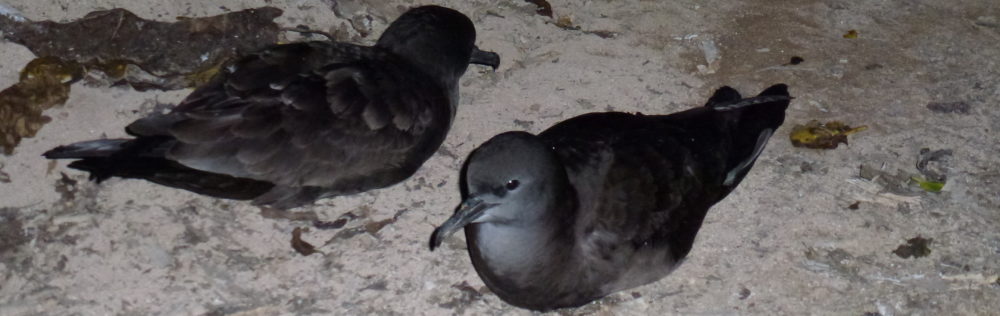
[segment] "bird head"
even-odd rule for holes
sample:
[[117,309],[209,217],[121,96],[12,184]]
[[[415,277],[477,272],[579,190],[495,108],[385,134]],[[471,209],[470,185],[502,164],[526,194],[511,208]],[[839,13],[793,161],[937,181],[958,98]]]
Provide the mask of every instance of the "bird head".
[[531,225],[545,220],[554,203],[559,203],[561,190],[566,184],[566,174],[554,152],[534,135],[524,132],[508,132],[496,136],[482,145],[471,154],[463,173],[464,199],[456,212],[432,234],[431,249],[436,248],[447,237],[459,229],[471,224],[489,224],[501,226],[518,226]]
[[476,32],[472,21],[465,15],[452,9],[432,5],[418,7],[408,10],[390,25],[376,43],[376,46],[389,50],[432,76],[439,77],[454,83],[462,76],[470,63],[489,65],[495,69],[499,63],[499,56],[495,53],[480,50],[475,46]]

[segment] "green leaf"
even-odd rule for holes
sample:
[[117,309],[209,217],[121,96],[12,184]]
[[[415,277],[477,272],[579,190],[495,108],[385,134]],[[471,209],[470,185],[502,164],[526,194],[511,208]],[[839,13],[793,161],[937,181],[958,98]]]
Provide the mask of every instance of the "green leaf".
[[939,192],[944,188],[945,182],[930,181],[923,178],[914,176],[911,179],[917,182],[918,185],[924,190],[928,192]]

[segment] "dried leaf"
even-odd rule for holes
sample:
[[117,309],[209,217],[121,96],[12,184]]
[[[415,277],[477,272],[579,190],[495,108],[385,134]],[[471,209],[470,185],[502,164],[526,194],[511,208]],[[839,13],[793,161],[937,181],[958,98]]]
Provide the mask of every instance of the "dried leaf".
[[333,221],[325,221],[317,220],[313,221],[313,227],[320,229],[338,229],[343,228],[348,222],[360,218],[352,212],[346,212],[338,217],[338,219]]
[[292,212],[285,210],[268,207],[261,207],[260,209],[262,217],[272,219],[285,219],[293,221],[317,221],[319,216],[313,211]]
[[70,84],[81,78],[83,74],[83,69],[79,64],[54,57],[42,57],[31,61],[23,70],[18,83],[0,92],[0,144],[3,148],[4,154],[10,155],[23,138],[33,137],[43,125],[52,119],[43,115],[43,111],[62,104],[67,100],[70,89]]
[[472,298],[478,298],[482,296],[480,292],[470,285],[465,281],[460,282],[462,283],[452,284],[452,288],[456,289]]
[[338,229],[344,227],[348,221],[346,218],[341,218],[334,221],[320,221],[318,220],[313,222],[313,227],[320,229]]
[[922,177],[914,176],[910,178],[917,183],[920,188],[928,192],[939,192],[944,188],[945,182],[934,181],[928,180]]
[[49,21],[31,21],[15,15],[0,15],[0,28],[5,39],[23,45],[39,57],[27,65],[22,73],[20,82],[0,92],[0,145],[5,155],[10,155],[23,138],[33,137],[42,126],[52,120],[41,113],[45,110],[64,103],[68,97],[71,84],[82,77],[86,68],[100,71],[115,83],[124,82],[139,90],[154,89],[170,90],[190,87],[206,83],[226,61],[276,42],[279,26],[272,21],[283,12],[270,6],[202,18],[182,18],[174,23],[145,20],[124,9],[91,12],[80,20],[64,23]]
[[851,134],[866,130],[868,126],[862,126],[853,128],[839,121],[833,121],[823,124],[818,121],[814,120],[804,125],[795,125],[790,135],[790,140],[795,147],[802,147],[818,149],[833,149],[838,147],[840,143],[847,144],[847,136]]
[[228,60],[277,42],[277,35],[281,28],[273,20],[282,14],[282,10],[272,7],[263,7],[208,17],[194,18],[178,18],[177,22],[170,23],[143,19],[124,9],[117,9],[91,12],[81,19],[65,23],[16,19],[0,15],[0,26],[6,39],[25,46],[37,56],[56,56],[103,72],[113,80],[121,80],[137,88],[180,89],[201,83],[214,73],[214,69]]
[[293,229],[292,234],[291,245],[294,250],[302,255],[307,256],[318,252],[313,245],[301,239],[302,232],[308,232],[308,228],[297,227]]
[[579,30],[579,28],[574,26],[572,20],[573,19],[569,16],[562,16],[557,19],[555,25],[565,29],[568,29]]
[[934,240],[929,238],[923,238],[919,236],[907,240],[907,244],[901,245],[894,250],[893,253],[902,258],[911,258],[909,257],[918,258],[927,256],[931,253],[931,249],[927,246]]
[[553,12],[551,4],[545,0],[524,0],[537,6],[536,12],[537,14],[551,18],[553,17]]
[[940,113],[945,113],[966,114],[970,114],[971,106],[967,102],[961,101],[956,101],[952,102],[932,102],[927,104],[926,107],[933,112]]
[[394,216],[390,218],[383,220],[374,222],[370,222],[364,225],[365,231],[373,236],[378,237],[376,234],[387,225],[394,223],[398,220],[401,215],[409,210],[403,209],[396,212]]

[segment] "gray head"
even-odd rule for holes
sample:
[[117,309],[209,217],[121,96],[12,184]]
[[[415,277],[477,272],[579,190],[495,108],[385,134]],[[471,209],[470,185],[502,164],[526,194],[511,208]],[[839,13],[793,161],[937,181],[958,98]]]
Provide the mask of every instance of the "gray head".
[[435,231],[430,244],[433,251],[445,238],[466,225],[480,223],[521,226],[537,224],[547,219],[548,213],[563,198],[561,194],[568,182],[565,171],[554,152],[535,136],[525,132],[508,132],[496,136],[482,145],[471,154],[464,173],[464,182],[467,193],[458,211]]
[[490,65],[495,69],[499,63],[499,57],[496,53],[480,51],[475,47],[476,31],[470,19],[460,12],[447,8],[432,5],[414,8],[404,13],[388,27],[377,42],[375,46],[389,50],[436,78],[442,78],[449,82],[455,82],[464,74],[469,63]]

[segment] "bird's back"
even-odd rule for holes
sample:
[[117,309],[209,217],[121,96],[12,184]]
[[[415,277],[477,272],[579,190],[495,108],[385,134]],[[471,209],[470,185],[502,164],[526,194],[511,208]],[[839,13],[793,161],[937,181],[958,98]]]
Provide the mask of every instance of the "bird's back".
[[578,271],[594,286],[597,297],[619,290],[655,281],[669,273],[691,249],[694,239],[709,208],[733,190],[753,164],[770,135],[782,123],[789,99],[785,85],[775,85],[754,98],[742,99],[736,91],[727,87],[718,90],[706,106],[668,115],[654,116],[620,113],[596,113],[580,116],[560,123],[538,135],[554,148],[562,160],[579,199],[576,222],[577,253],[586,264],[586,271]]
[[[254,199],[256,203],[288,208],[311,202],[320,197],[356,193],[393,184],[411,175],[436,149],[447,133],[457,100],[451,100],[447,89],[400,59],[377,48],[332,42],[306,42],[273,46],[247,56],[227,67],[209,83],[197,89],[168,114],[155,114],[132,123],[126,130],[138,139],[124,144],[133,149],[116,153],[113,158],[86,157],[70,166],[108,176],[139,178],[216,197]],[[158,140],[157,153],[143,152],[132,145]],[[71,145],[52,152],[51,158],[74,158]],[[141,155],[143,163],[134,163]]]

